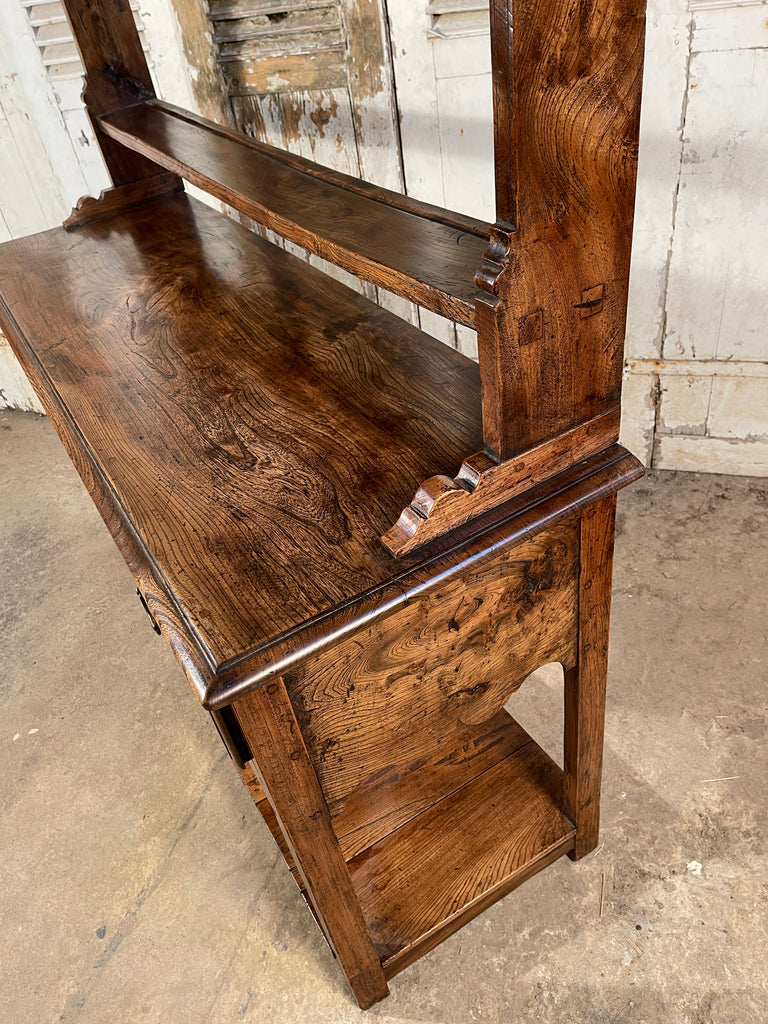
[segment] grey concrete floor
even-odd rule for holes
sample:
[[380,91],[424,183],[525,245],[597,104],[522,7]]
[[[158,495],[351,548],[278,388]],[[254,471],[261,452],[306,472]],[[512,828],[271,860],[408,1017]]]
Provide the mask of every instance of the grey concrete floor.
[[[359,1011],[205,713],[198,706],[164,642],[153,634],[135,596],[130,576],[48,422],[39,416],[0,412],[2,712],[0,736],[0,1024],[198,1022],[445,1024],[484,1022],[723,1024],[768,1021],[767,717],[768,481],[678,474],[652,475],[620,496],[601,841],[596,853],[575,865],[564,858],[484,914],[391,982],[391,997],[364,1015]],[[536,736],[557,745],[560,716],[557,681],[544,672],[515,696],[515,710]]]

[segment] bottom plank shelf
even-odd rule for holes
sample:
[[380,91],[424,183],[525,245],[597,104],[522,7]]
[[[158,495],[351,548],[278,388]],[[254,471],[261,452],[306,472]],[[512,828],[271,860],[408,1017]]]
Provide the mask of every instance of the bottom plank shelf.
[[[506,729],[518,739],[517,749],[493,766],[466,780],[464,784],[347,862],[353,885],[387,978],[392,977],[517,886],[573,848],[577,830],[562,811],[563,772],[509,715]],[[240,773],[270,829],[305,899],[303,883],[273,812],[249,762]]]
[[348,865],[355,890],[388,979],[393,976],[518,885],[574,847],[575,828],[562,812],[562,771],[532,739],[514,753],[351,860]]

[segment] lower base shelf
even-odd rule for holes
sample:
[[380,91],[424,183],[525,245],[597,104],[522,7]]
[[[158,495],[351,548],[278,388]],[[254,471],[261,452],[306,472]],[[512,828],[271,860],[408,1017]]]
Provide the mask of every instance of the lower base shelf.
[[[562,811],[563,772],[511,717],[507,729],[526,738],[508,757],[479,774],[347,862],[353,885],[387,978],[391,978],[510,891],[574,847],[576,829]],[[241,774],[276,840],[299,887],[304,891],[301,879],[272,810],[249,763]]]
[[520,749],[350,861],[348,865],[355,890],[387,977],[393,976],[532,875],[573,848],[576,829],[562,812],[562,771],[532,739]]

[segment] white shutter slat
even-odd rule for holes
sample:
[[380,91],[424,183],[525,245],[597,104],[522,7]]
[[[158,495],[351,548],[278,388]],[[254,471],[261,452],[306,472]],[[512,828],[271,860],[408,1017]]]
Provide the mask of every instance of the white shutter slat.
[[[59,0],[21,0],[22,6],[26,11],[48,77],[53,80],[78,78],[82,76],[83,71],[76,45],[67,21],[63,5]],[[138,11],[138,0],[132,0],[131,6],[145,53],[148,49]]]

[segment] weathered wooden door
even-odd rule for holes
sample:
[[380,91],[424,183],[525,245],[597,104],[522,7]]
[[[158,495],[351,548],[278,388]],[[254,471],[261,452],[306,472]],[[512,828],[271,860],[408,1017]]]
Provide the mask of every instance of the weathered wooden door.
[[[339,171],[400,192],[404,189],[387,22],[384,0],[206,0],[213,31],[213,46],[234,125],[250,136],[314,160]],[[410,304],[357,279],[315,257],[308,260],[409,320],[416,321],[419,316]],[[295,246],[270,237],[294,251]]]
[[402,179],[386,21],[380,0],[208,0],[216,53],[236,126],[250,135],[309,157],[336,169],[399,191]]

